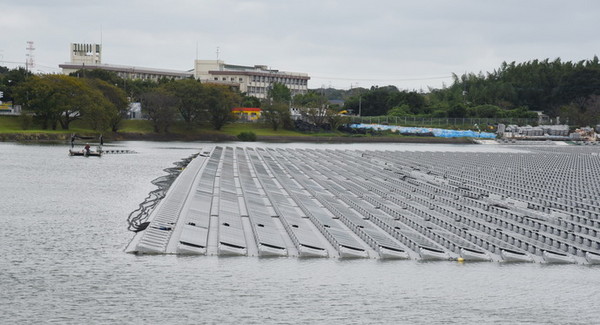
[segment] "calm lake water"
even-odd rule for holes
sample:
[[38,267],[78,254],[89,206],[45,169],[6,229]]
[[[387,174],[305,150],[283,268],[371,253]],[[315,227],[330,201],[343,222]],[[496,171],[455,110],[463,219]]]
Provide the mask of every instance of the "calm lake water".
[[[528,323],[533,324],[600,324],[600,267],[560,265],[396,261],[192,256],[135,256],[122,251],[134,234],[127,231],[127,217],[154,187],[149,181],[164,174],[163,169],[211,144],[196,143],[121,142],[110,148],[137,150],[137,154],[107,155],[101,158],[68,157],[66,145],[26,145],[0,142],[0,323],[5,324],[233,324],[494,324]],[[499,150],[494,146],[369,144],[343,145],[290,144],[276,146],[291,147],[468,151],[477,152]],[[230,143],[243,146],[247,143]]]

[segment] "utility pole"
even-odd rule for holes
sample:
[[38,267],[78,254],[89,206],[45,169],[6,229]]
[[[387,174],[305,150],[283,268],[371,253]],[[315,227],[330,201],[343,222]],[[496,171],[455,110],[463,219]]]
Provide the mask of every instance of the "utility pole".
[[361,113],[362,109],[362,94],[359,94],[359,116],[363,116],[361,115],[362,111]]
[[[362,116],[362,92],[359,86],[358,87],[358,83],[356,83],[357,87],[357,90],[359,94],[359,110],[358,115],[359,117]],[[351,90],[353,89],[353,85],[351,82]]]

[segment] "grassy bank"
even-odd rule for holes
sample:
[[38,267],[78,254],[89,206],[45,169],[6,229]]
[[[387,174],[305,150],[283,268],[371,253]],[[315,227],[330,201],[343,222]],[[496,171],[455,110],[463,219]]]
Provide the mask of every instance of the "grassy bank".
[[[181,122],[175,123],[170,129],[170,133],[155,133],[149,120],[123,120],[118,132],[103,132],[105,141],[136,140],[161,141],[237,141],[237,135],[243,132],[253,132],[257,137],[257,141],[282,142],[394,142],[421,143],[471,143],[470,139],[463,138],[447,139],[429,137],[407,136],[391,133],[387,133],[383,135],[351,135],[337,131],[332,132],[309,133],[280,129],[276,131],[264,123],[230,123],[218,131],[207,126],[189,129]],[[63,130],[59,127],[55,130],[41,129],[39,125],[32,124],[27,129],[23,128],[22,120],[16,116],[0,116],[0,141],[68,141],[72,133],[84,136],[98,136],[99,132],[92,130],[82,121],[73,122],[69,130]]]
[[[232,123],[227,125],[220,130],[214,130],[207,126],[190,129],[182,122],[177,122],[170,128],[168,133],[155,133],[149,120],[123,120],[117,133],[108,132],[104,132],[105,137],[109,138],[113,135],[116,137],[125,137],[129,134],[135,137],[145,136],[168,137],[199,137],[203,136],[222,137],[234,137],[243,132],[252,132],[259,136],[274,137],[278,136],[289,137],[324,136],[343,136],[341,132],[318,133],[313,133],[309,134],[296,131],[280,129],[276,131],[270,127],[262,123]],[[75,133],[85,135],[95,135],[100,133],[86,126],[83,121],[76,121],[71,123],[69,130],[62,130],[59,125],[56,130],[48,129],[43,129],[34,123],[27,128],[23,128],[21,119],[17,116],[0,116],[0,134],[48,134],[61,135]]]

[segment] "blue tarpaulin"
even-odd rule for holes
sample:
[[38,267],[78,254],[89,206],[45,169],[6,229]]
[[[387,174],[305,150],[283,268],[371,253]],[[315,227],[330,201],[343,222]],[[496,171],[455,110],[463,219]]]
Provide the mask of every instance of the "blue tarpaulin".
[[432,134],[436,137],[449,138],[461,137],[484,138],[492,139],[496,138],[496,134],[487,132],[481,132],[469,130],[456,130],[433,128],[409,127],[389,125],[373,124],[351,124],[350,128],[379,130],[397,132],[405,134]]

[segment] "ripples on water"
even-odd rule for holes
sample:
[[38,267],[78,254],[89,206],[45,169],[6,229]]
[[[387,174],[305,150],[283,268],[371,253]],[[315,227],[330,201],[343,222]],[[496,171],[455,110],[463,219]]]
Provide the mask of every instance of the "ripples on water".
[[[281,323],[286,324],[380,324],[549,323],[596,323],[600,321],[597,303],[600,299],[600,268],[579,265],[554,265],[358,260],[224,257],[133,256],[122,251],[133,235],[126,230],[126,217],[154,187],[150,183],[175,161],[190,155],[206,144],[124,142],[118,146],[140,152],[133,155],[107,155],[101,158],[67,157],[67,146],[23,145],[0,143],[0,248],[0,318],[2,324],[41,323],[79,324],[86,323],[198,324],[242,323],[247,324]],[[484,146],[404,145],[367,145],[384,150],[399,148],[414,150],[495,150]],[[339,145],[328,147],[365,149],[364,145]],[[291,144],[282,147],[310,146],[323,148],[329,145],[307,145]]]

